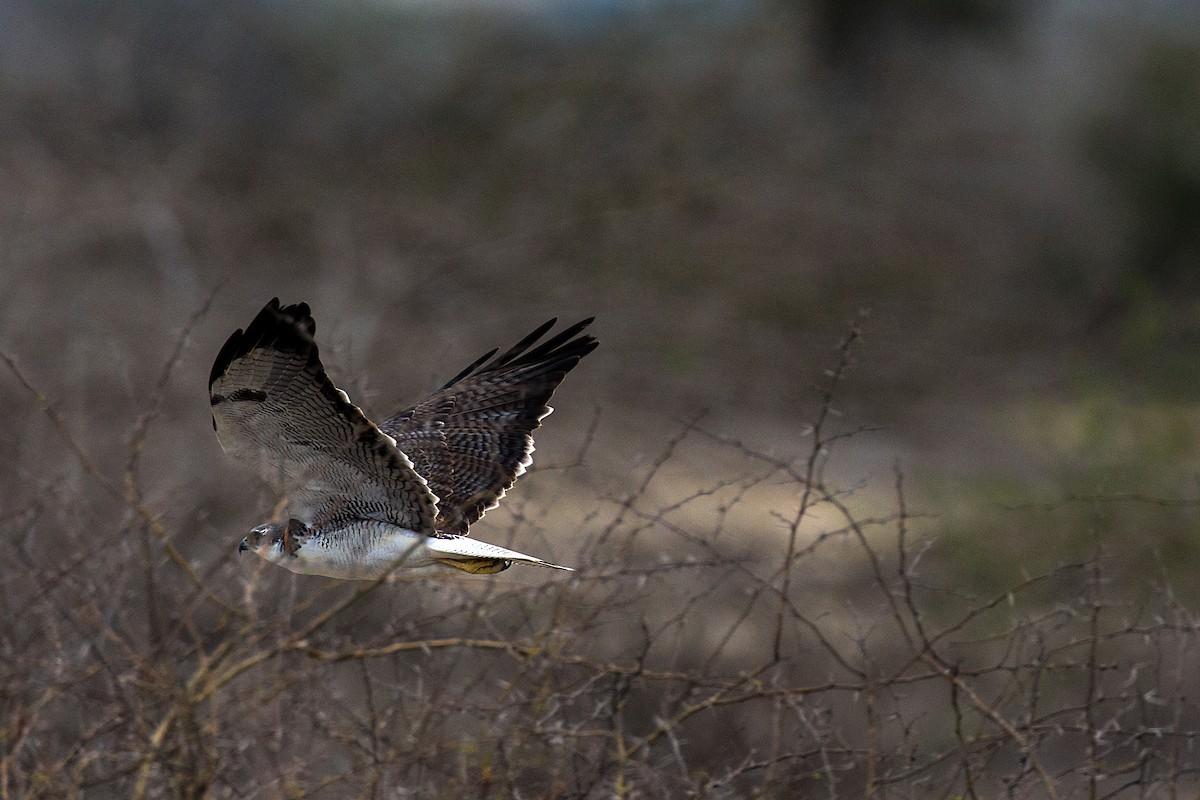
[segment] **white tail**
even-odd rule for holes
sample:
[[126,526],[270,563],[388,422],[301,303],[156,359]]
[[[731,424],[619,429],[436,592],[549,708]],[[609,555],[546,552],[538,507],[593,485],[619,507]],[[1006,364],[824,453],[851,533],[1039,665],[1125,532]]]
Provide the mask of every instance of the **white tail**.
[[[425,540],[425,545],[430,551],[447,556],[443,563],[451,562],[460,559],[470,563],[477,559],[508,561],[573,572],[572,568],[551,563],[538,558],[467,537],[453,537],[451,538],[429,538]],[[467,570],[475,573],[476,568]]]

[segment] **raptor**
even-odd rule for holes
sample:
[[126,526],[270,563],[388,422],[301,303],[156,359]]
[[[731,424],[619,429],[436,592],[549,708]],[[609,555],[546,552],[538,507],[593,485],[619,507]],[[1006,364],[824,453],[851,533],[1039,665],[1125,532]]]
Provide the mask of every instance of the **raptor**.
[[494,574],[518,563],[565,570],[570,568],[468,537],[468,529],[499,501],[532,462],[532,433],[552,410],[547,403],[561,381],[599,342],[582,332],[593,320],[583,320],[540,342],[557,322],[550,319],[498,357],[496,349],[480,357],[423,400],[375,425],[328,377],[317,351],[315,322],[307,303],[282,306],[277,298],[270,301],[244,330],[235,330],[218,353],[208,379],[213,423],[223,450],[253,470],[286,500],[286,513],[279,520],[255,527],[239,546],[294,572],[350,579],[375,579],[401,569],[449,567],[472,573]]

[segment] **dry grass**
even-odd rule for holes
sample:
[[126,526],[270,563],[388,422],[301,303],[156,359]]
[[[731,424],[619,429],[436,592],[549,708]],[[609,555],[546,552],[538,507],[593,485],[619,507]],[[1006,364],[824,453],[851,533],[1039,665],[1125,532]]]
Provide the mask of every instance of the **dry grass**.
[[[802,3],[782,26],[777,4],[734,18],[623,25],[571,39],[493,21],[358,8],[310,17],[252,4],[129,3],[86,25],[75,3],[16,2],[11,16],[25,49],[0,52],[0,513],[0,798],[571,797],[1178,798],[1198,792],[1197,619],[1194,385],[1185,380],[1195,299],[1123,297],[1136,228],[1076,148],[1094,97],[1111,93],[1088,60],[1099,49],[1115,75],[1140,52],[1126,28],[1098,45],[1057,17],[1073,47],[1014,22],[1012,47],[969,38],[887,38],[860,76],[830,73],[814,55]],[[377,418],[441,383],[470,357],[525,333],[532,320],[594,316],[603,346],[569,377],[540,436],[537,467],[482,525],[478,535],[578,567],[569,577],[516,568],[488,579],[395,577],[378,586],[309,579],[236,556],[236,543],[278,501],[221,454],[210,427],[203,382],[219,343],[271,296],[314,304],[324,358],[336,381]],[[847,318],[866,305],[874,316],[830,354]]]
[[[554,557],[580,567],[566,580],[514,569],[497,579],[407,578],[356,584],[295,576],[258,562],[184,556],[185,520],[165,507],[163,487],[139,463],[144,441],[164,420],[157,412],[191,325],[170,354],[144,416],[129,421],[124,470],[116,475],[97,466],[72,427],[9,356],[3,357],[29,403],[40,406],[76,479],[26,488],[4,517],[3,706],[7,721],[0,778],[1,797],[495,797],[848,796],[885,797],[1175,797],[1196,791],[1198,709],[1189,689],[1196,667],[1198,621],[1163,583],[1137,607],[1115,581],[1120,569],[1101,554],[1030,577],[991,597],[974,597],[922,570],[931,547],[907,507],[903,473],[896,468],[890,512],[867,517],[855,491],[831,485],[823,475],[827,458],[851,432],[834,424],[835,391],[851,361],[854,333],[842,343],[803,451],[780,457],[760,453],[695,424],[682,426],[615,496],[595,496],[570,531],[552,506],[517,500],[507,520],[517,541],[543,536]],[[656,483],[674,463],[701,452],[710,458],[712,481],[665,501]],[[585,466],[590,439],[576,463],[533,480],[565,480]],[[195,498],[171,492],[171,504],[194,508]]]

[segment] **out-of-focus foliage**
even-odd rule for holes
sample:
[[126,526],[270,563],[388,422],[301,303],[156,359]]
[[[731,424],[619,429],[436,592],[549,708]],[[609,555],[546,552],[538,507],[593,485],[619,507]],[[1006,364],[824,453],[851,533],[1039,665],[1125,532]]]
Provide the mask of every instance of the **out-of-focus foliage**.
[[812,19],[816,44],[830,63],[863,74],[872,73],[871,67],[878,64],[879,51],[896,45],[896,39],[915,35],[919,37],[988,38],[1011,32],[1020,27],[1032,4],[1023,0],[845,0],[792,0],[785,5],[791,6],[800,19]]
[[1191,395],[1200,383],[1200,365],[1194,355],[1200,344],[1200,235],[1200,50],[1196,36],[1181,32],[1148,37],[1145,48],[1134,55],[1124,73],[1115,81],[1113,102],[1104,106],[1086,129],[1085,143],[1092,160],[1108,179],[1121,202],[1128,233],[1120,252],[1122,260],[1101,318],[1115,323],[1121,332],[1122,352],[1147,380]]
[[[14,361],[0,382],[3,585],[0,633],[0,795],[157,796],[387,796],[394,788],[501,796],[732,796],[813,792],[902,796],[1086,796],[1133,786],[1146,796],[1194,792],[1196,540],[1200,287],[1195,280],[1197,10],[1187,3],[929,2],[484,6],[329,3],[12,1],[0,8],[0,349]],[[560,583],[511,571],[486,582],[397,581],[308,631],[353,590],[235,562],[234,545],[278,501],[222,456],[212,434],[203,383],[219,343],[272,295],[314,305],[323,353],[336,380],[371,413],[394,411],[540,318],[596,316],[602,347],[570,376],[538,441],[538,467],[483,526],[583,569]],[[861,309],[870,310],[831,405],[821,395],[830,348]]]
[[1182,41],[1152,40],[1137,58],[1129,74],[1117,89],[1116,103],[1104,110],[1093,134],[1093,157],[1118,185],[1135,218],[1134,238],[1129,256],[1131,272],[1142,276],[1156,291],[1194,296],[1200,286],[1200,183],[1200,48]]

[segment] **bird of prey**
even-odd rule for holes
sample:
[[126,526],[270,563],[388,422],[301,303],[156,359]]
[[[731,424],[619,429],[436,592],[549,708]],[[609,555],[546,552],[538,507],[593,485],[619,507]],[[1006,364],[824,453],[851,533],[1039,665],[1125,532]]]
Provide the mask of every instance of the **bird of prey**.
[[580,334],[593,320],[584,320],[539,343],[557,320],[548,321],[501,355],[494,350],[477,359],[434,393],[376,426],[333,384],[322,365],[314,337],[316,325],[307,303],[282,306],[276,297],[263,308],[245,330],[234,331],[217,355],[209,378],[214,429],[224,450],[252,469],[287,500],[286,520],[260,525],[239,546],[297,573],[352,579],[377,579],[396,569],[448,566],[470,573],[489,574],[505,570],[514,562],[558,569],[570,568],[467,537],[468,528],[496,504],[532,462],[532,433],[552,410],[546,403],[566,374],[599,343],[591,336]]

